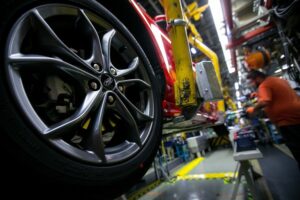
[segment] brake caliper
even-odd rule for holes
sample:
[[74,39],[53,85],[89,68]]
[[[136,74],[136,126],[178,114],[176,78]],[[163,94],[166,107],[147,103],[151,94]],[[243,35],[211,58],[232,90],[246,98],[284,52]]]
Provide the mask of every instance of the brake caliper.
[[50,108],[47,112],[48,117],[52,120],[55,121],[70,114],[71,112],[75,110],[74,103],[73,104],[74,100],[73,94],[72,87],[57,76],[50,76],[46,78],[46,86],[48,90],[47,93],[48,99],[49,99],[47,104],[51,106],[47,108]]

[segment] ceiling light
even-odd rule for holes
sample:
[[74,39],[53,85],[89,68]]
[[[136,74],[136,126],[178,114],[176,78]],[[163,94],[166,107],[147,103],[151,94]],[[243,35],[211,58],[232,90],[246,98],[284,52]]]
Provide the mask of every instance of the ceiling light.
[[273,73],[279,73],[283,71],[280,69],[277,70]]
[[191,53],[195,55],[197,52],[197,50],[193,47],[191,47]]
[[222,11],[222,6],[221,8],[220,0],[209,0],[209,5],[214,23],[217,33],[222,49],[225,60],[229,73],[233,73],[235,72],[235,68],[232,66],[230,50],[226,49],[226,44],[228,44],[228,39],[226,35],[225,36],[224,20],[225,22],[224,17]]
[[239,88],[239,83],[237,82],[236,81],[234,85],[236,90],[240,89]]
[[[288,65],[286,64],[282,66],[282,69],[285,69],[283,70],[288,69]],[[293,65],[292,63],[291,67]]]
[[242,103],[239,101],[237,102],[238,108],[242,108]]

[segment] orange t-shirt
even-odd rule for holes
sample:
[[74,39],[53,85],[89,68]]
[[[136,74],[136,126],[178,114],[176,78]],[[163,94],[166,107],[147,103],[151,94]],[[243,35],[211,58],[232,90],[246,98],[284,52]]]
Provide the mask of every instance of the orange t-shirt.
[[300,124],[300,97],[298,97],[296,93],[290,86],[287,81],[276,77],[267,77],[260,85],[258,89],[258,97],[259,101],[268,101],[269,103],[265,108],[265,112],[270,119],[275,125],[280,126],[293,125]]

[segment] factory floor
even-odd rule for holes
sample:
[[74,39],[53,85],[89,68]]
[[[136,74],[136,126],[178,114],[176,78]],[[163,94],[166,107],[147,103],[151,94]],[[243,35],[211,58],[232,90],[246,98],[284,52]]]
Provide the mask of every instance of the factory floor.
[[300,200],[300,169],[299,169],[296,161],[292,157],[290,152],[285,145],[274,145],[274,147],[270,146],[264,146],[260,147],[261,150],[265,158],[259,160],[259,163],[264,174],[264,177],[269,188],[272,194],[274,200]]
[[[188,162],[182,164],[170,170],[169,175],[152,183],[151,190],[142,188],[129,195],[127,199],[132,200],[136,199],[143,200],[169,200],[173,199],[192,200],[228,200],[232,199],[234,187],[237,183],[236,178],[238,174],[237,171],[238,162],[233,159],[233,152],[232,148],[224,148],[222,147],[206,153],[205,156],[196,158]],[[300,192],[299,188],[300,182],[300,174],[295,160],[293,159],[288,150],[284,145],[267,145],[258,147],[263,155],[263,158],[250,160],[250,163],[253,168],[254,174],[253,178],[254,182],[254,193],[251,189],[244,176],[241,177],[241,181],[237,188],[237,196],[233,199],[240,200],[256,199],[267,200],[300,200]]]

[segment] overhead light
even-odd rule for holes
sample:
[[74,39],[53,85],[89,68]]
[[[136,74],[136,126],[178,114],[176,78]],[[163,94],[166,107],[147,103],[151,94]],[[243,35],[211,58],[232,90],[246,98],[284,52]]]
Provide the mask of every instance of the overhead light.
[[240,89],[239,88],[239,83],[237,82],[236,81],[234,85],[236,90]]
[[231,60],[226,60],[226,61],[228,67],[228,71],[230,74],[235,72],[235,68],[231,65]]
[[273,73],[279,73],[283,71],[280,69],[277,70]]
[[197,50],[193,47],[191,47],[191,53],[195,55],[197,52]]
[[238,108],[242,108],[242,103],[239,101],[237,102]]
[[[282,69],[287,69],[288,67],[288,65],[286,64],[282,66]],[[292,63],[291,67],[293,65]]]
[[280,59],[283,59],[285,56],[283,53],[280,57]]
[[238,76],[239,78],[242,77],[243,73],[242,75],[241,71],[238,71]]
[[208,1],[215,27],[217,32],[218,38],[220,42],[225,60],[227,67],[229,73],[233,73],[235,72],[235,68],[232,65],[231,61],[231,57],[230,50],[228,49],[226,49],[226,44],[228,44],[228,39],[225,33],[224,22],[225,21],[222,12],[220,14],[220,12],[222,9],[221,5],[220,0],[210,0]]

